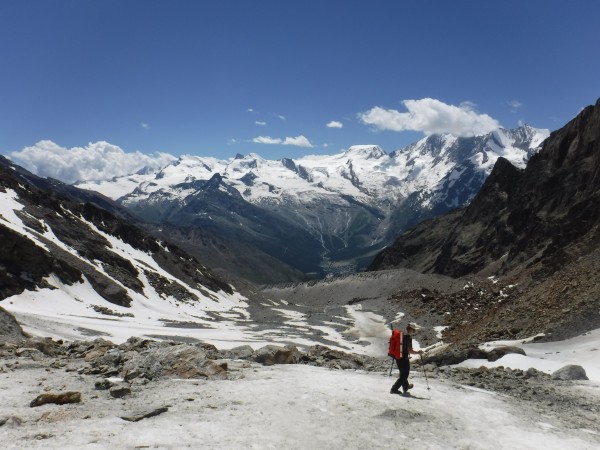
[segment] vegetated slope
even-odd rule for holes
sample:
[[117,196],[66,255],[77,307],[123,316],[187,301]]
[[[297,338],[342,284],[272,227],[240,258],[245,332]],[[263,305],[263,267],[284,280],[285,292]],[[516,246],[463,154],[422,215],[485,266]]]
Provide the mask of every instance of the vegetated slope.
[[[524,170],[516,168],[504,159],[500,158],[478,194],[468,207],[423,223],[399,236],[394,243],[375,258],[367,270],[378,270],[396,267],[403,267],[458,277],[468,275],[502,275],[505,283],[518,284],[518,288],[506,300],[493,295],[475,311],[466,302],[462,306],[464,324],[454,323],[446,335],[457,338],[470,335],[491,336],[523,336],[536,332],[551,332],[556,337],[570,335],[600,326],[600,271],[600,100],[596,105],[587,107],[574,119],[547,139],[540,152],[532,157]],[[461,301],[455,299],[456,309]]]

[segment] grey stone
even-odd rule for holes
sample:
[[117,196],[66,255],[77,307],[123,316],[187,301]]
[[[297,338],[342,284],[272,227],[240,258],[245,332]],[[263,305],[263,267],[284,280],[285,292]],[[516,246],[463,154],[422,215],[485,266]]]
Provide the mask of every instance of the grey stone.
[[589,380],[583,367],[578,365],[568,365],[563,367],[552,373],[552,379],[559,380]]
[[148,418],[159,415],[163,413],[168,411],[168,407],[161,407],[154,409],[143,412],[135,413],[125,416],[120,417],[124,420],[135,422],[139,421],[143,419]]
[[115,386],[111,388],[110,388],[109,392],[112,398],[121,398],[127,395],[131,394],[131,389],[127,386]]

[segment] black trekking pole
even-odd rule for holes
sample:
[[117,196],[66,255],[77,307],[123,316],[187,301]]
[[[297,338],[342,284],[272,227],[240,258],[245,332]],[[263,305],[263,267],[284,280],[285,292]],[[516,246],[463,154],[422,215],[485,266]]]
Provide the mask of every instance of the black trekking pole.
[[424,365],[422,354],[420,354],[420,357],[424,374],[425,376],[427,386],[427,390],[431,390],[430,389],[428,382],[426,371]]

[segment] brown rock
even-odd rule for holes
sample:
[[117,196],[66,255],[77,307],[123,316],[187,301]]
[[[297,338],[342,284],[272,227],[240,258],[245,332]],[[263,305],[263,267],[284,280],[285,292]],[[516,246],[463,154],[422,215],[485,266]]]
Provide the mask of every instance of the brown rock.
[[73,403],[77,403],[81,402],[81,392],[74,392],[70,391],[72,392],[67,392],[55,394],[53,393],[42,394],[37,397],[30,403],[30,407],[35,407],[50,403],[61,405],[66,404]]

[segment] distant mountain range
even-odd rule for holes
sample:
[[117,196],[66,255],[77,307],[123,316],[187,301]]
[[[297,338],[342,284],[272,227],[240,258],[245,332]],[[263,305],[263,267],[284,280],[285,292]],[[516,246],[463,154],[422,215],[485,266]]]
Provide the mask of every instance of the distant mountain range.
[[404,148],[389,154],[379,147],[368,145],[354,146],[338,154],[326,156],[316,155],[295,159],[266,160],[255,154],[240,155],[225,161],[207,157],[185,156],[159,170],[148,170],[102,182],[79,183],[78,187],[99,192],[121,204],[146,221],[153,223],[186,248],[195,245],[178,231],[173,235],[169,230],[203,230],[226,240],[230,245],[256,249],[307,275],[318,276],[364,269],[382,248],[392,243],[399,233],[427,218],[467,204],[477,193],[499,157],[505,158],[517,167],[523,168],[550,132],[524,126],[512,130],[499,130],[484,136],[461,138],[448,135],[432,135]]

